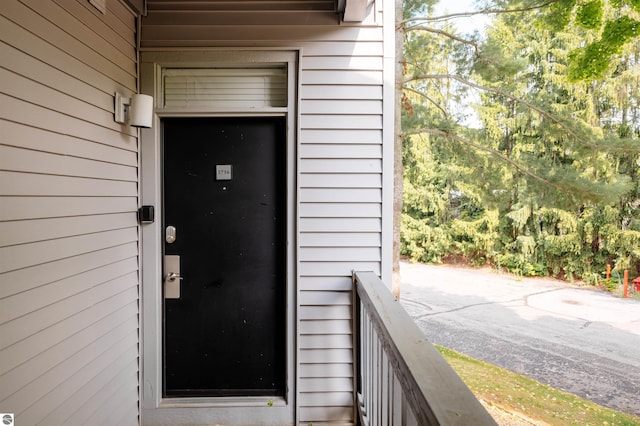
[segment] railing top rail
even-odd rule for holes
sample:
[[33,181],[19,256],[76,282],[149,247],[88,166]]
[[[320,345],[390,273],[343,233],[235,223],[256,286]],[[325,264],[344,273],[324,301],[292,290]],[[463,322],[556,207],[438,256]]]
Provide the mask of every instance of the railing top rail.
[[376,274],[369,272],[354,272],[354,281],[358,297],[369,313],[371,320],[392,364],[398,368],[395,372],[408,401],[416,415],[416,419],[420,425],[496,425],[494,420],[431,343],[427,341],[422,332],[395,299]]

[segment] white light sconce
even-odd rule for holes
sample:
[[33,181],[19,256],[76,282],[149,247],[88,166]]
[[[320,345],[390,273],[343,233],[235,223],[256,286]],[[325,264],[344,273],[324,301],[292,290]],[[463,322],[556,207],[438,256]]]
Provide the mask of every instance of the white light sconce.
[[116,122],[133,126],[138,127],[150,128],[152,126],[153,116],[153,97],[148,95],[140,94],[135,94],[130,98],[124,96],[116,92],[115,95],[115,109],[114,118]]

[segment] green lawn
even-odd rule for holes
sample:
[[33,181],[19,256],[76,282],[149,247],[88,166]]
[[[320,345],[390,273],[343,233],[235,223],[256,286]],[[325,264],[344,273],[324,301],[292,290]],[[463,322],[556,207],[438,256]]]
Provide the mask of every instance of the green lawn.
[[[553,388],[526,377],[466,356],[444,347],[435,346],[476,396],[481,400],[508,412],[520,413],[531,419],[540,420],[552,425],[640,425],[640,418],[606,408],[576,396]],[[640,395],[637,402],[640,403]]]

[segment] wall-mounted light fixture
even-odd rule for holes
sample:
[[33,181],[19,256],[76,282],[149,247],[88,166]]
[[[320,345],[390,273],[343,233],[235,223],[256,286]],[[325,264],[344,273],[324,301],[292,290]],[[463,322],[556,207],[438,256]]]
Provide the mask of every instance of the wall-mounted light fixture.
[[115,109],[114,118],[116,122],[137,127],[141,127],[150,128],[153,120],[153,97],[148,95],[140,94],[135,94],[130,98],[115,92]]

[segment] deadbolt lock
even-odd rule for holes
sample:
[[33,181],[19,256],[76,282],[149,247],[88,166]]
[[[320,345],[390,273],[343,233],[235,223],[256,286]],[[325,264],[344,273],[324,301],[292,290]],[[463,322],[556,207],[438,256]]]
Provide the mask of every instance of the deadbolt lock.
[[176,228],[173,226],[167,226],[166,229],[165,234],[165,238],[166,242],[170,244],[175,242],[176,238]]

